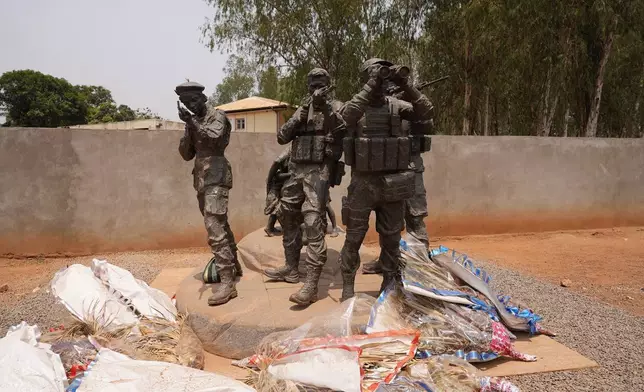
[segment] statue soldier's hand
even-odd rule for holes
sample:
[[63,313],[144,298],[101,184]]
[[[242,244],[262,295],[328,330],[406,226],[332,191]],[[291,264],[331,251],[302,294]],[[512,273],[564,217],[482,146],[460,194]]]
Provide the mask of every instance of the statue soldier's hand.
[[369,72],[370,84],[372,84],[375,86],[380,86],[384,78],[385,71],[382,69],[386,67],[384,67],[378,64],[375,65],[370,67]]
[[302,122],[306,122],[308,118],[308,114],[310,102],[305,103],[307,104],[301,106],[299,109],[300,110],[299,115],[299,120]]
[[321,88],[315,90],[312,96],[312,100],[315,104],[319,105],[325,102],[326,100],[325,88]]
[[182,107],[179,107],[178,110],[179,114],[179,118],[183,121],[187,123],[189,123],[192,119],[192,114],[186,109]]

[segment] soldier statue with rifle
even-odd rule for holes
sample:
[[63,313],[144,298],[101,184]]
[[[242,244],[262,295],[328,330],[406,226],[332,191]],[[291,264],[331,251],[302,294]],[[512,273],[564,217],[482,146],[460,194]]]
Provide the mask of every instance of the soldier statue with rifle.
[[332,88],[328,72],[316,67],[307,76],[309,98],[281,128],[277,134],[278,143],[283,145],[291,142],[289,169],[291,177],[287,179],[282,188],[281,198],[277,210],[277,215],[283,230],[283,243],[286,263],[281,267],[265,269],[264,274],[271,279],[295,283],[299,282],[299,264],[300,252],[303,246],[303,234],[306,238],[307,253],[306,264],[306,279],[303,287],[289,298],[291,302],[305,306],[317,301],[318,282],[324,265],[327,259],[327,249],[323,226],[323,215],[326,211],[329,187],[340,183],[343,165],[339,160],[342,155],[342,139],[346,132],[345,122],[333,109],[333,102],[327,97]]
[[[347,124],[347,136],[343,142],[345,160],[352,168],[347,197],[343,199],[342,219],[346,227],[346,239],[340,254],[343,281],[342,300],[354,297],[355,275],[360,265],[359,250],[369,227],[369,217],[372,210],[376,212],[376,230],[380,235],[381,257],[383,275],[382,290],[391,284],[399,283],[401,258],[399,244],[404,223],[404,201],[412,198],[416,189],[416,174],[412,168],[411,159],[412,140],[409,136],[409,131],[402,126],[402,120],[420,123],[429,123],[432,116],[432,106],[428,99],[408,81],[409,69],[403,66],[395,66],[390,62],[375,58],[366,61],[361,67],[362,89],[339,111]],[[387,89],[391,81],[407,95],[409,102],[388,96]]]
[[180,119],[186,123],[185,132],[179,143],[179,153],[186,162],[194,159],[193,179],[200,210],[203,216],[213,257],[206,266],[203,273],[204,283],[217,283],[213,294],[208,300],[209,305],[214,306],[224,304],[238,295],[235,286],[235,276],[242,276],[242,270],[237,258],[237,249],[233,234],[227,220],[229,192],[233,184],[231,166],[224,154],[230,138],[231,125],[224,112],[206,104],[207,99],[203,92],[206,87],[194,82],[186,82],[176,87],[175,91],[186,108],[177,103]]
[[[411,139],[411,162],[415,175],[415,191],[413,196],[405,201],[405,226],[407,233],[425,245],[429,251],[429,240],[425,223],[424,218],[428,216],[427,206],[426,191],[423,177],[423,173],[425,168],[421,154],[431,150],[431,138],[429,135],[433,130],[433,118],[428,120],[411,122],[404,120],[403,127],[408,129]],[[363,265],[363,274],[377,274],[382,272],[382,266],[379,258]],[[411,102],[409,96],[399,87],[391,83],[387,94],[407,102]],[[426,82],[415,85],[415,88],[420,91],[433,84],[449,78],[448,75],[432,81]]]

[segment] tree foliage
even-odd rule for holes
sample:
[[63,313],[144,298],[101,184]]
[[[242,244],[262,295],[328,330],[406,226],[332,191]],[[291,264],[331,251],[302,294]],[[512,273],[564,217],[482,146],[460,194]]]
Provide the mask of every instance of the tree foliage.
[[64,79],[31,70],[18,70],[4,73],[0,78],[0,110],[7,118],[5,126],[40,127],[53,127],[123,121],[150,118],[161,118],[156,114],[152,113],[150,109],[134,110],[128,106],[122,104],[118,105],[114,100],[110,91],[102,86],[73,85]]
[[55,77],[31,70],[5,72],[0,78],[0,105],[6,113],[7,121],[5,125],[33,127],[53,127],[78,124],[83,123],[87,115],[88,109],[87,103],[76,88],[64,79]]
[[209,99],[210,103],[217,106],[237,100],[249,97],[255,93],[256,66],[241,56],[231,55],[227,61],[224,71],[225,75],[221,83],[217,85],[213,94]]
[[298,0],[206,0],[213,8],[212,18],[201,28],[206,45],[212,50],[219,49],[248,54],[244,57],[249,69],[262,69],[265,75],[259,77],[259,91],[277,92],[279,99],[297,102],[306,94],[305,75],[314,66],[328,69],[335,81],[337,99],[346,100],[360,88],[358,69],[361,62],[371,57],[382,57],[411,66],[415,80],[426,80],[449,74],[449,80],[433,87],[431,93],[436,109],[437,131],[449,134],[642,137],[644,81],[644,3],[625,0],[601,0],[556,2],[541,0],[324,0],[313,2]]

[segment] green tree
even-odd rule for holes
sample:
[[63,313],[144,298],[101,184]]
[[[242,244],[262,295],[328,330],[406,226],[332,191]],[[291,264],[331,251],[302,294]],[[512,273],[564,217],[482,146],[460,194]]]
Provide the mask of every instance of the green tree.
[[258,85],[258,95],[265,98],[280,100],[279,91],[279,73],[277,68],[273,66],[269,66],[267,69],[262,72],[259,78]]
[[395,61],[409,61],[409,49],[414,46],[419,34],[418,26],[424,15],[427,2],[420,0],[365,1],[351,0],[323,0],[315,2],[300,0],[289,1],[279,0],[205,0],[215,9],[213,18],[201,28],[206,44],[211,50],[222,47],[242,53],[249,53],[256,63],[254,68],[265,68],[269,66],[279,66],[284,68],[285,87],[293,89],[288,91],[280,91],[280,96],[297,97],[305,90],[301,78],[296,86],[288,81],[291,76],[305,74],[313,67],[322,67],[331,73],[335,80],[338,99],[349,99],[355,91],[359,78],[359,65],[369,57],[386,57]]
[[237,100],[249,97],[255,93],[255,78],[256,69],[254,65],[243,57],[232,55],[227,61],[224,71],[225,75],[221,83],[217,85],[214,92],[208,102],[216,106],[231,102]]
[[136,119],[157,119],[161,120],[163,118],[158,114],[153,112],[150,108],[147,107],[142,109],[138,109],[135,111],[135,115]]
[[0,105],[6,113],[7,125],[26,127],[56,127],[80,124],[84,123],[87,115],[88,106],[84,98],[74,86],[64,79],[55,77],[31,70],[9,71],[0,76]]
[[592,136],[622,137],[643,136],[644,110],[641,105],[644,98],[644,1],[602,0],[555,2],[544,0],[321,0],[313,3],[300,0],[206,0],[214,9],[211,19],[201,28],[207,47],[248,54],[245,62],[262,71],[258,78],[260,94],[268,96],[276,94],[282,100],[297,102],[306,95],[305,75],[313,67],[322,67],[330,72],[337,86],[336,96],[345,101],[360,87],[358,67],[368,57],[383,57],[412,67],[412,79],[426,80],[447,74],[453,77],[428,91],[436,107],[436,130],[441,133],[487,135]]

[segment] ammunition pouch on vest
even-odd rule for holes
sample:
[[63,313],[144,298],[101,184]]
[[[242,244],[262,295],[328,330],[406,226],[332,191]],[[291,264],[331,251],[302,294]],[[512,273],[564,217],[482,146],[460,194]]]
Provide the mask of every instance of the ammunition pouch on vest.
[[291,161],[298,163],[322,163],[325,157],[327,144],[326,135],[326,127],[327,128],[325,116],[322,112],[314,112],[311,104],[309,111],[307,123],[304,126],[304,131],[302,135],[296,137],[293,141],[291,156]]
[[414,196],[415,188],[415,173],[412,171],[404,171],[402,172],[385,175],[383,178],[383,199],[387,202],[395,202],[409,199]]
[[321,163],[324,161],[326,146],[326,136],[310,136],[297,136],[293,141],[291,153],[291,161],[297,163]]
[[431,150],[431,137],[428,135],[414,135],[410,137],[411,141],[411,153],[415,155],[422,153],[427,152]]
[[410,164],[411,152],[411,141],[409,137],[386,137],[370,138],[362,137],[360,138],[344,138],[343,144],[345,148],[345,158],[348,164],[350,162],[354,170],[361,172],[371,172],[407,170]]
[[399,104],[394,100],[389,100],[388,104],[381,107],[369,107],[360,121],[356,138],[344,138],[343,145],[346,163],[353,167],[355,171],[362,172],[400,171],[409,169],[411,154],[411,140],[408,136],[408,129],[402,126],[402,122],[399,113]]

